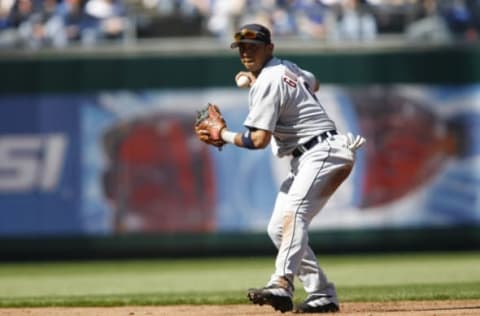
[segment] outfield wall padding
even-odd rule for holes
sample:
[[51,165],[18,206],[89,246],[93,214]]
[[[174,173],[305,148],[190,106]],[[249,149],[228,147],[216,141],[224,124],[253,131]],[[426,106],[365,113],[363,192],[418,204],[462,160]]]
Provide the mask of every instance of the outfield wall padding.
[[[77,141],[68,144],[76,148],[67,152],[68,168],[73,168],[82,155],[81,139],[85,136],[76,130],[79,124],[74,117],[80,109],[76,107],[65,108],[72,96],[79,96],[87,103],[90,95],[108,91],[142,91],[155,90],[190,91],[214,88],[234,88],[233,75],[242,68],[236,55],[232,53],[189,55],[121,52],[107,56],[99,54],[64,54],[57,52],[37,54],[0,55],[0,100],[14,100],[13,104],[25,105],[25,110],[9,108],[10,104],[2,104],[5,124],[0,129],[0,136],[14,133],[31,134],[18,127],[17,121],[34,126],[36,131],[44,132],[48,136],[38,139],[39,144],[62,144],[52,125],[80,134]],[[6,233],[0,237],[0,259],[9,261],[58,258],[71,259],[137,257],[234,255],[271,255],[274,251],[266,233],[226,231],[190,233],[129,233],[107,236],[86,230],[86,234],[75,234],[84,228],[81,216],[73,219],[58,209],[54,216],[64,217],[65,229],[51,233],[42,229],[33,232],[9,229],[31,221],[30,226],[47,227],[51,218],[42,217],[42,208],[63,206],[53,200],[36,204],[38,208],[34,218],[18,217],[21,223],[9,223],[23,202],[35,204],[41,192],[30,192],[28,198],[13,201],[16,193],[0,192],[1,231]],[[294,60],[300,65],[316,74],[321,84],[355,88],[372,85],[389,86],[398,84],[455,87],[476,86],[480,81],[480,46],[460,46],[426,47],[367,50],[354,52],[344,50],[301,53],[279,52],[278,56]],[[473,220],[434,227],[422,227],[323,229],[315,231],[310,240],[313,248],[319,252],[334,253],[373,251],[434,251],[479,249],[480,243],[480,226]],[[59,179],[59,184],[73,188],[62,195],[75,195],[65,208],[82,204],[82,199],[77,195],[81,189],[81,171],[76,169],[69,174],[68,184]],[[48,111],[41,112],[51,106],[62,116],[61,121],[48,117]],[[27,100],[39,100],[38,110],[28,112]],[[472,206],[474,215],[480,203],[473,201]],[[42,120],[35,120],[35,116],[41,116]],[[7,198],[14,202],[4,203]]]

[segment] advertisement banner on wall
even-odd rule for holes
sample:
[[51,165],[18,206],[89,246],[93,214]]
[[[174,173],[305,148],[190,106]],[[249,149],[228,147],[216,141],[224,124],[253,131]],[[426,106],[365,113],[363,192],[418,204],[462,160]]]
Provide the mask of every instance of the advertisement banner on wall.
[[[248,110],[248,90],[211,88],[206,89],[123,91],[110,91],[86,94],[0,96],[0,236],[95,234],[202,232],[244,232],[265,231],[278,188],[289,170],[289,158],[275,158],[270,150],[248,151],[228,145],[221,151],[199,142],[193,133],[193,124],[197,110],[212,102],[219,105],[230,129],[240,131]],[[317,95],[340,131],[361,134],[367,139],[366,145],[357,152],[357,161],[352,173],[312,223],[312,229],[352,229],[361,228],[450,226],[480,223],[480,85],[459,86],[379,85],[348,87],[324,85]]]
[[82,230],[80,190],[80,161],[79,157],[80,141],[78,134],[79,123],[78,118],[79,104],[72,104],[72,96],[22,96],[0,96],[0,234],[5,236],[16,235],[47,234],[61,234]]

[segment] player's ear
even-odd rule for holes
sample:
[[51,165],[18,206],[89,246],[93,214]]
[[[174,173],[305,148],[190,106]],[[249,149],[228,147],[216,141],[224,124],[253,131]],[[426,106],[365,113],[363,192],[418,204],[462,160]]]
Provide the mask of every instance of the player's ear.
[[266,54],[264,55],[271,56],[273,55],[274,45],[273,43],[268,43],[270,44],[266,44],[265,48],[266,50]]

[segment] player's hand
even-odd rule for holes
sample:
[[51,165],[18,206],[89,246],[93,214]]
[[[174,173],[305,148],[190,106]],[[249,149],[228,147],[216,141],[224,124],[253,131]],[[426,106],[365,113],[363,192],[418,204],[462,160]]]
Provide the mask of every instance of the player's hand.
[[245,71],[241,71],[237,73],[235,77],[235,81],[238,82],[238,81],[241,76],[245,76],[248,77],[249,81],[249,86],[251,87],[254,83],[256,79],[256,77],[250,72]]

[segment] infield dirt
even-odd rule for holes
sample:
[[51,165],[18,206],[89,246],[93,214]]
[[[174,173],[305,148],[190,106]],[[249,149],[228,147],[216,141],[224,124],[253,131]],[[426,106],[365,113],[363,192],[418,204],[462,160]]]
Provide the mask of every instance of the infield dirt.
[[[240,305],[178,305],[176,306],[137,306],[115,307],[71,307],[25,308],[0,308],[0,315],[5,316],[161,316],[165,315],[172,316],[255,316],[260,315],[264,316],[295,315],[292,313],[286,313],[274,312],[272,308],[268,306]],[[480,300],[453,300],[451,301],[413,301],[391,302],[360,302],[342,303],[340,312],[331,315],[341,316],[346,315],[353,315],[378,316],[382,315],[393,316],[421,316],[425,315],[430,316],[434,316],[480,315]]]

